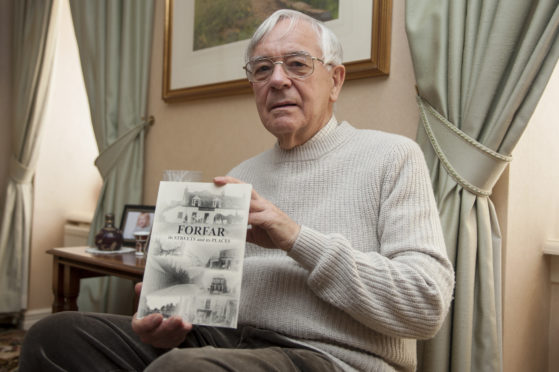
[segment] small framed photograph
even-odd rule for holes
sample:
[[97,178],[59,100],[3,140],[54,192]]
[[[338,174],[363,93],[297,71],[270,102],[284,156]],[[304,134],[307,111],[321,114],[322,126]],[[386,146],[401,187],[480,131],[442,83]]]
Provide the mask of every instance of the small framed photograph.
[[125,205],[121,220],[120,229],[122,231],[123,239],[123,246],[135,246],[135,242],[134,233],[139,232],[150,232],[153,223],[155,208],[155,206],[139,205]]

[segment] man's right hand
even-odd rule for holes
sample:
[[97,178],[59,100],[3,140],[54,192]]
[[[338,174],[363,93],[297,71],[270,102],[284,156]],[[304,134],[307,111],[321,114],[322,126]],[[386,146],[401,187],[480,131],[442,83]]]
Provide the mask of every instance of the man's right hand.
[[[162,314],[151,314],[141,319],[136,318],[136,313],[132,320],[132,330],[139,335],[141,341],[151,345],[157,348],[169,349],[178,346],[185,338],[192,328],[192,323],[184,322],[180,317],[174,316],[164,320]],[[135,287],[136,295],[140,295],[142,283],[137,283]]]

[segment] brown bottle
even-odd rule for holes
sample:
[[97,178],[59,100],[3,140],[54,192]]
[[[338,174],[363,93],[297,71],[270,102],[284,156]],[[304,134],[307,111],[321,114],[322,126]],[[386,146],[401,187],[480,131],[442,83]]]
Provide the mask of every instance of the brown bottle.
[[104,251],[115,251],[120,249],[122,245],[122,235],[121,231],[114,226],[114,213],[109,213],[105,215],[105,225],[96,235],[95,239],[95,243],[98,249]]

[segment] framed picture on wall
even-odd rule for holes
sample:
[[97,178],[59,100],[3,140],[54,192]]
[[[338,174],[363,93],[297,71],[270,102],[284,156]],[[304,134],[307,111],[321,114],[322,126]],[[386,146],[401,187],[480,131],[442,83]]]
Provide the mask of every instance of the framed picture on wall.
[[265,18],[279,8],[295,7],[324,22],[339,37],[344,49],[344,62],[347,72],[346,79],[353,79],[388,75],[390,67],[390,55],[392,0],[314,0],[294,1],[290,0],[257,2],[249,0],[230,1],[226,0],[166,0],[165,19],[163,81],[163,99],[168,102],[183,100],[232,95],[251,91],[242,66],[245,64],[244,52],[255,29]]
[[122,215],[120,227],[123,237],[123,246],[135,246],[135,240],[134,233],[139,232],[145,232],[149,233],[153,224],[155,206],[141,205],[125,205]]

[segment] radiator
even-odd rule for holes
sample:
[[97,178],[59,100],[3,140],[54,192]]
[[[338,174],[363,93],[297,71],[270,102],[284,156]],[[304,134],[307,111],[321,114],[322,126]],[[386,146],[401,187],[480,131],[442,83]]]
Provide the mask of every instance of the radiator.
[[91,218],[84,217],[84,216],[73,215],[68,217],[64,226],[64,240],[63,244],[65,247],[78,246],[86,246],[90,227],[91,223],[90,222]]

